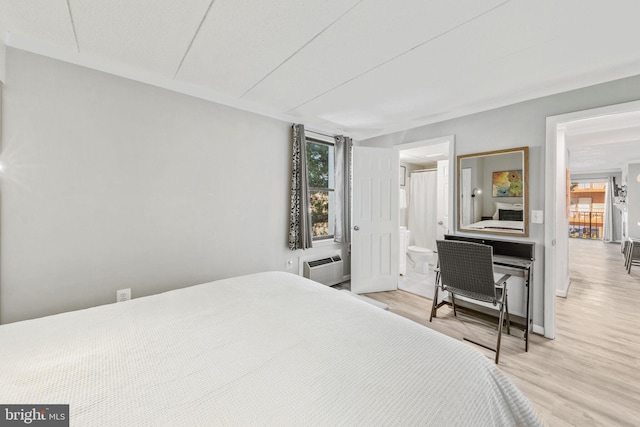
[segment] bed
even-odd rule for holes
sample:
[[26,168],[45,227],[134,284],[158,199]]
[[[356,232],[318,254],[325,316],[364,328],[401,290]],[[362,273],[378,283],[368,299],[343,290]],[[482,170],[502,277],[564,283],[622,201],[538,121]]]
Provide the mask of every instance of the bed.
[[467,228],[487,231],[510,232],[524,232],[523,209],[524,209],[522,204],[516,204],[497,202],[495,204],[495,213],[490,217],[483,218],[483,220],[478,222],[473,223],[467,226]]
[[331,288],[285,272],[268,272],[221,280],[124,302],[0,326],[0,404],[69,404],[71,426],[288,425],[540,425],[531,403],[489,358],[458,341]]
[[523,221],[496,220],[484,220],[465,226],[470,229],[487,230],[497,230],[505,232],[506,231],[524,231],[524,225]]

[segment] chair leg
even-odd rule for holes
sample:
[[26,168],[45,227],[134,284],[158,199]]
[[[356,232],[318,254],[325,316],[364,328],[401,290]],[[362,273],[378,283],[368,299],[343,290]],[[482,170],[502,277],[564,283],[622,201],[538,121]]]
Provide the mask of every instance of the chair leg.
[[510,334],[510,322],[508,306],[508,299],[506,293],[506,286],[505,289],[505,297],[504,295],[505,303],[506,318],[507,334],[511,335]]
[[455,302],[455,297],[453,293],[451,291],[450,293],[452,305],[454,316],[455,317],[457,317],[457,314]]
[[504,305],[502,302],[500,305],[500,312],[498,330],[498,334],[496,348],[496,352],[495,363],[498,364],[499,358],[500,348],[501,342],[502,330],[504,318]]
[[627,240],[626,240],[623,245],[624,262],[625,270],[628,266],[629,260],[629,252],[630,242]]
[[628,274],[631,274],[631,270],[632,266],[636,265],[640,265],[640,241],[637,241],[630,238],[628,246],[626,268]]
[[431,322],[433,317],[437,317],[437,312],[436,314],[437,309],[438,291],[439,287],[436,283],[433,301],[430,315],[429,322]]

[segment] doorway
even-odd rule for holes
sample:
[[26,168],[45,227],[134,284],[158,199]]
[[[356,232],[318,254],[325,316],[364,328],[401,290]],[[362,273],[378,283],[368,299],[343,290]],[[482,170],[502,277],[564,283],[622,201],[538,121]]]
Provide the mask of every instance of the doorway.
[[[555,338],[556,324],[556,295],[566,295],[569,285],[569,271],[568,267],[569,253],[569,204],[567,188],[569,179],[569,161],[571,153],[567,141],[566,127],[571,124],[589,124],[588,120],[602,120],[636,113],[640,111],[640,101],[632,102],[548,117],[546,128],[547,132],[545,150],[545,168],[548,178],[545,184],[545,215],[546,219],[545,234],[544,331],[544,336],[548,338]],[[612,144],[618,143],[612,140],[607,142],[606,151],[613,153],[618,151],[628,156],[628,150],[614,150]],[[630,145],[637,146],[637,142]]]
[[394,147],[399,151],[400,177],[399,221],[400,231],[399,267],[398,288],[431,299],[434,293],[435,275],[434,269],[437,262],[437,254],[435,242],[453,229],[450,202],[454,199],[450,192],[453,187],[449,180],[449,172],[453,158],[453,136],[404,144]]

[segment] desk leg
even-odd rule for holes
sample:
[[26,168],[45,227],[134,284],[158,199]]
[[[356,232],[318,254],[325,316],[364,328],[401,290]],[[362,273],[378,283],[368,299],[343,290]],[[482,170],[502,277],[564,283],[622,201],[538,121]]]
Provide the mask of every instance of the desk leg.
[[529,332],[532,326],[531,314],[530,305],[531,292],[532,274],[532,269],[527,267],[525,277],[525,283],[527,295],[526,308],[526,325],[524,333],[525,343],[525,352],[528,352],[529,344]]

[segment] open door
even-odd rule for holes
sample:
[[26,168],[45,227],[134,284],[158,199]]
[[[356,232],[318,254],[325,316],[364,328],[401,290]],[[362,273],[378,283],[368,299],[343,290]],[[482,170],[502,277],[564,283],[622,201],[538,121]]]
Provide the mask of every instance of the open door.
[[439,160],[437,164],[437,223],[436,240],[444,240],[444,235],[449,233],[449,160]]
[[362,293],[397,290],[399,259],[399,226],[398,213],[399,191],[399,155],[396,150],[353,146],[353,199],[351,243],[351,291],[358,294]]

